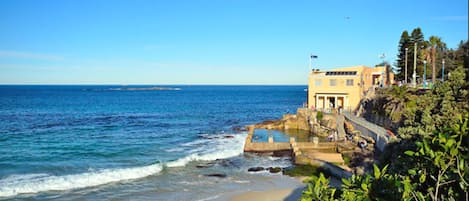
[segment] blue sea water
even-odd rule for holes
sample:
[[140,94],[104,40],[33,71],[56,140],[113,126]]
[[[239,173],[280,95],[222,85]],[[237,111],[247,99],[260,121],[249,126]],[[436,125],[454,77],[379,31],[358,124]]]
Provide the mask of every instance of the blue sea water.
[[[242,132],[234,132],[234,128],[271,119],[279,118],[286,113],[292,113],[306,101],[305,86],[164,86],[178,88],[182,90],[138,90],[134,91],[120,90],[108,90],[123,86],[18,86],[0,86],[0,199],[65,200],[106,200],[110,199],[131,200],[209,200],[221,199],[217,192],[235,190],[247,183],[252,184],[264,181],[268,183],[272,181],[262,175],[255,175],[257,180],[252,180],[253,176],[246,172],[246,168],[257,164],[286,165],[286,160],[282,158],[262,158],[243,154],[242,149],[246,134]],[[211,173],[223,173],[229,176],[225,179],[221,179],[203,176]],[[196,168],[202,163],[209,163],[209,168]],[[149,86],[130,86],[144,88]]]

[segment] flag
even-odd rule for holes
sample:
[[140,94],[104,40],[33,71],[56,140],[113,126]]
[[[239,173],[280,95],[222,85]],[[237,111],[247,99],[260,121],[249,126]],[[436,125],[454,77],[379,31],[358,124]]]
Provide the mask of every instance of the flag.
[[310,58],[318,58],[318,56],[316,55],[312,55],[311,53]]

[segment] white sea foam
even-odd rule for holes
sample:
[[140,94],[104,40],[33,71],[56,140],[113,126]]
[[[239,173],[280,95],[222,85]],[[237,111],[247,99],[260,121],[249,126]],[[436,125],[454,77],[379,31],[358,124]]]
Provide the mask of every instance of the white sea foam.
[[162,167],[159,163],[147,166],[130,168],[112,169],[106,169],[98,171],[83,173],[79,174],[58,176],[43,174],[12,175],[4,179],[0,180],[0,197],[8,197],[26,193],[34,193],[46,191],[61,190],[68,190],[96,186],[109,183],[141,178],[156,174],[162,170]]
[[[201,151],[196,153],[192,153],[184,157],[177,160],[166,163],[166,167],[182,167],[186,165],[192,161],[210,161],[218,159],[223,159],[237,156],[243,153],[244,144],[246,135],[244,134],[239,134],[237,135],[233,135],[233,138],[219,138],[207,140],[207,139],[198,140],[185,144],[185,146],[192,146],[196,149]],[[205,149],[200,149],[201,146]]]

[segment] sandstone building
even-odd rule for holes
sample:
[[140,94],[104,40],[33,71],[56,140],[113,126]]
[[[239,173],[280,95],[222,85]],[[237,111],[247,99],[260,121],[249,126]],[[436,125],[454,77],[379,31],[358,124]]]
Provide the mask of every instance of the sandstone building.
[[352,67],[339,68],[331,70],[326,70],[312,69],[309,75],[308,88],[308,99],[307,103],[309,108],[322,111],[330,111],[333,109],[355,110],[361,100],[369,90],[375,87],[382,87],[394,84],[394,74],[390,71],[386,71],[385,67],[354,66]]

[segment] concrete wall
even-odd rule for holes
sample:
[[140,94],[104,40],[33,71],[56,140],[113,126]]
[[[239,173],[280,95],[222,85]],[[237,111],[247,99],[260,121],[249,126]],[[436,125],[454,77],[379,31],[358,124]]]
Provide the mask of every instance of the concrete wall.
[[266,152],[283,151],[292,150],[290,142],[274,142],[272,136],[269,136],[268,141],[269,142],[252,142],[252,138],[254,130],[254,127],[250,127],[248,135],[245,142],[244,151],[247,152]]
[[286,142],[273,142],[269,143],[263,142],[250,142],[252,143],[245,144],[244,152],[265,152],[282,151],[291,150],[291,148],[290,143]]

